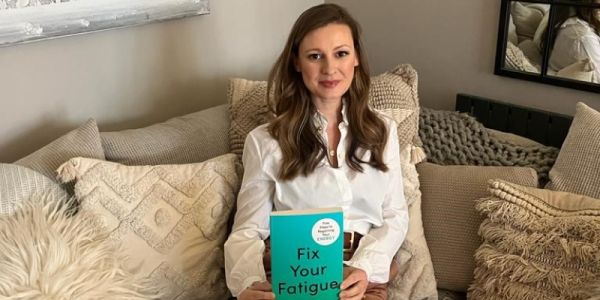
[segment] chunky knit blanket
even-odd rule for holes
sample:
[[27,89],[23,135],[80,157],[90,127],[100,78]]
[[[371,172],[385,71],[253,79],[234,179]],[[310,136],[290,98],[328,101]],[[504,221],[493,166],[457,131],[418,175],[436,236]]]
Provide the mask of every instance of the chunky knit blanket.
[[517,166],[530,167],[536,170],[541,184],[547,181],[549,171],[554,163],[560,149],[548,146],[530,146],[516,145],[501,141],[490,135],[483,125],[467,114],[448,111],[442,111],[421,107],[419,122],[419,136],[423,143],[423,148],[429,162],[444,165],[470,165],[493,166]]

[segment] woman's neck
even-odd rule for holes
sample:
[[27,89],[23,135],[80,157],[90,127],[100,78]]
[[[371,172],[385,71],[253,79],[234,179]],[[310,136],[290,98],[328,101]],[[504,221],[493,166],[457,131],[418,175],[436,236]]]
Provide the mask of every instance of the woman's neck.
[[337,127],[337,125],[341,122],[342,118],[342,101],[341,99],[338,101],[334,101],[312,100],[317,110],[326,118],[329,125]]

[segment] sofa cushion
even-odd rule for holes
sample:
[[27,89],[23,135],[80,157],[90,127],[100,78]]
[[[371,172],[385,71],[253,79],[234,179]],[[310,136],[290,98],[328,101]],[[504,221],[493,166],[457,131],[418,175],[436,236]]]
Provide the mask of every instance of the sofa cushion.
[[237,157],[231,153],[201,163],[174,165],[140,166],[127,166],[117,163],[81,158],[75,158],[64,164],[59,170],[60,178],[65,181],[76,179],[75,192],[80,204],[80,211],[93,214],[96,218],[91,220],[106,228],[110,233],[109,240],[122,244],[123,252],[129,256],[128,266],[137,266],[140,273],[148,276],[152,283],[163,292],[161,299],[226,299],[229,295],[225,281],[223,255],[223,244],[227,235],[227,224],[239,186],[239,180],[235,170]]
[[526,187],[500,180],[494,180],[489,183],[490,195],[477,201],[476,208],[485,218],[481,225],[479,232],[483,240],[475,255],[476,268],[474,274],[475,279],[469,290],[469,299],[584,299],[582,294],[591,284],[596,283],[600,275],[600,264],[598,260],[600,253],[600,200],[577,194]]
[[60,186],[60,185],[42,174],[26,167],[13,164],[0,164],[0,217],[14,213],[17,208],[36,195],[43,193],[49,195],[58,201],[64,202],[69,198],[65,191]]
[[199,162],[227,153],[229,149],[227,134],[229,129],[229,117],[226,104],[214,107],[189,114],[172,118],[164,122],[142,128],[111,132],[101,132],[101,138],[107,160],[127,165],[142,165],[179,164]]
[[[407,299],[437,298],[436,284],[430,256],[422,229],[419,182],[415,164],[424,159],[423,151],[419,146],[421,142],[418,136],[419,99],[417,89],[417,72],[409,65],[399,65],[392,70],[372,78],[369,104],[373,108],[387,114],[395,120],[398,125],[398,134],[400,145],[404,192],[409,208],[409,216],[410,222],[406,239],[397,254],[395,261],[400,268],[399,275],[390,283],[389,290],[391,298]],[[228,90],[231,118],[230,143],[232,152],[241,156],[246,135],[257,126],[267,122],[271,119],[272,115],[266,104],[266,81],[251,81],[243,79],[232,79]]]
[[20,209],[10,216],[0,216],[0,284],[0,298],[5,299],[106,299],[131,300],[156,299],[155,287],[147,284],[145,279],[134,274],[131,269],[125,267],[125,258],[118,248],[105,241],[106,232],[91,222],[87,213],[81,212],[74,215],[68,210],[70,206],[61,204],[62,199],[56,197],[54,192],[35,195],[25,200]]
[[589,196],[600,199],[600,113],[581,102],[576,104],[576,112],[571,126],[554,165],[549,173],[550,181],[545,188],[553,190],[571,192]]
[[487,195],[487,180],[498,178],[510,180],[523,185],[537,186],[537,175],[534,169],[519,167],[469,166],[445,166],[428,163],[422,163],[417,166],[421,185],[423,222],[427,241],[431,254],[438,287],[449,291],[465,292],[473,279],[473,271],[475,267],[473,257],[481,242],[477,232],[483,217],[479,215],[475,209],[475,200]]
[[72,158],[77,157],[85,157],[99,159],[105,159],[104,151],[102,147],[99,132],[95,119],[90,119],[77,128],[62,136],[31,154],[13,163],[31,168],[54,180],[56,177],[56,169],[62,164]]

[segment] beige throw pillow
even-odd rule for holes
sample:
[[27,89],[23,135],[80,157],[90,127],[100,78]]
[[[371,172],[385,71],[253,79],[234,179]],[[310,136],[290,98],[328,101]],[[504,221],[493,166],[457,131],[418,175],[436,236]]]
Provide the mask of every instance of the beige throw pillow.
[[102,145],[106,154],[107,160],[128,165],[182,164],[199,162],[227,153],[229,149],[228,139],[229,121],[229,115],[226,105],[221,105],[193,113],[172,118],[164,122],[151,125],[143,128],[101,133]]
[[475,267],[473,257],[481,242],[477,232],[483,217],[479,215],[475,209],[475,200],[488,195],[487,186],[488,180],[496,178],[511,180],[523,185],[536,186],[538,181],[537,174],[534,169],[522,167],[470,166],[445,166],[428,163],[422,163],[416,166],[421,184],[423,221],[428,246],[431,254],[438,287],[443,289],[460,292],[466,292],[473,279],[473,271]]
[[[417,87],[418,81],[417,73],[410,65],[402,64],[389,71],[377,76],[373,77],[371,81],[370,102],[371,107],[387,114],[393,118],[398,125],[398,134],[401,152],[403,179],[405,197],[409,205],[409,215],[410,221],[407,238],[396,256],[396,260],[400,268],[400,273],[390,285],[390,299],[437,299],[436,285],[431,260],[423,232],[421,218],[419,182],[414,164],[424,160],[424,153],[420,146],[421,142],[418,136],[419,102]],[[257,126],[268,122],[272,116],[266,104],[266,81],[251,81],[243,79],[231,79],[228,92],[231,118],[230,143],[232,152],[241,156],[246,135]]]
[[81,205],[80,211],[95,216],[89,220],[107,229],[110,233],[109,241],[121,244],[124,252],[129,257],[128,266],[137,268],[139,273],[147,276],[162,293],[161,299],[226,299],[229,295],[225,282],[222,247],[227,235],[227,224],[239,186],[239,180],[235,172],[236,156],[231,153],[201,163],[180,165],[130,166],[92,159],[76,158],[65,163],[59,170],[62,181],[76,180],[75,193]]
[[105,159],[104,151],[102,146],[96,120],[90,119],[79,127],[58,138],[47,145],[13,163],[15,164],[27,167],[43,174],[49,178],[56,181],[56,169],[62,164],[68,160],[75,157],[83,157],[99,159]]
[[553,190],[570,192],[585,195],[596,198],[600,198],[600,113],[581,102],[576,104],[576,112],[571,126],[554,165],[549,173],[550,182],[547,184],[546,188]]
[[469,299],[584,299],[586,292],[600,277],[600,247],[600,200],[576,194],[526,187],[500,180],[494,180],[489,183],[490,195],[477,201],[476,209],[485,216],[479,231],[484,242],[475,253],[475,279],[469,290]]

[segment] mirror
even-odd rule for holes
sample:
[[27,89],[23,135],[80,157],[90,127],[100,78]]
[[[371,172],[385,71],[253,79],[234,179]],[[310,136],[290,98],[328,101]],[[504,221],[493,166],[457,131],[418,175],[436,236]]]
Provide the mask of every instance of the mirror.
[[600,92],[600,0],[502,0],[495,69],[495,74],[595,92]]

